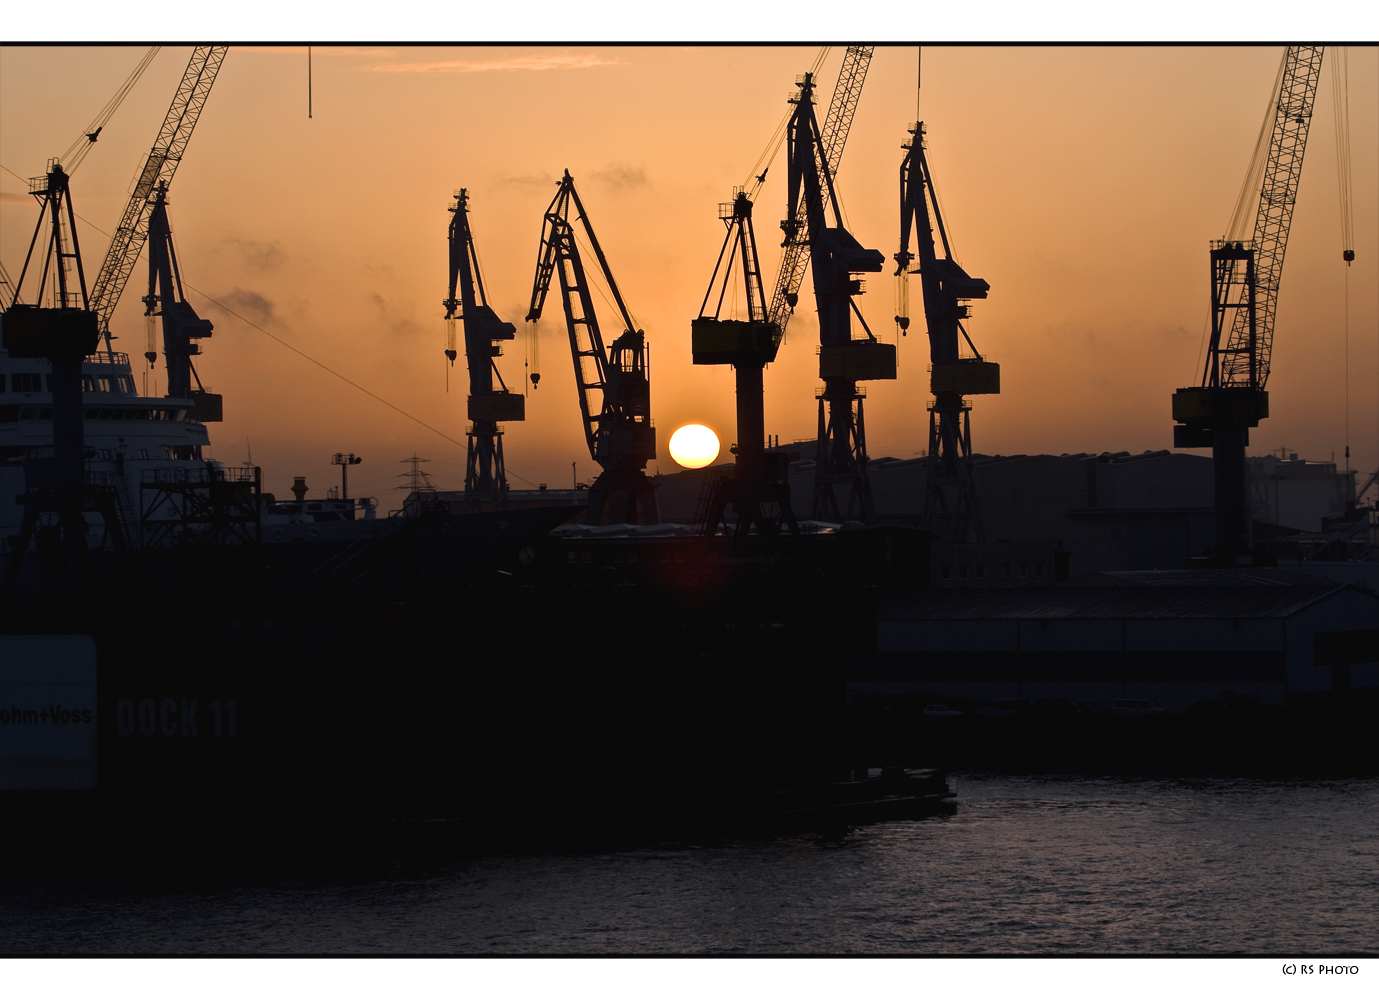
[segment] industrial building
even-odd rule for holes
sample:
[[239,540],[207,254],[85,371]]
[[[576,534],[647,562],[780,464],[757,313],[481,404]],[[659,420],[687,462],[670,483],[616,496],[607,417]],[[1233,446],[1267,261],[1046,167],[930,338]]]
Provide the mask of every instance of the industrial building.
[[1357,588],[1302,574],[1276,570],[1204,570],[1198,571],[1105,573],[1060,586],[1020,590],[959,591],[938,589],[893,597],[877,608],[876,652],[856,658],[849,668],[847,691],[850,705],[863,695],[926,695],[931,700],[1068,699],[1087,707],[1110,706],[1117,698],[1151,699],[1168,712],[1181,712],[1198,702],[1245,701],[1281,706],[1302,698],[1379,688],[1379,597]]

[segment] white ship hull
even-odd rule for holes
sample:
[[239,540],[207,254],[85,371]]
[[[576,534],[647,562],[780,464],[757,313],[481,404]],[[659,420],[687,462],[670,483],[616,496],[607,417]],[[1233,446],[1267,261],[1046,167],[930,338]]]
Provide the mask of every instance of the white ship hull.
[[[138,525],[143,510],[140,484],[157,474],[156,470],[205,469],[203,450],[210,443],[206,425],[192,417],[196,404],[193,400],[139,395],[127,354],[99,351],[83,363],[84,440],[87,472],[101,474],[100,479],[117,487],[127,524]],[[53,436],[48,361],[13,358],[0,350],[0,551],[10,553],[20,533],[24,508],[15,500],[25,489],[24,460],[52,456]],[[101,536],[95,515],[90,515],[94,529],[88,540],[94,545]]]

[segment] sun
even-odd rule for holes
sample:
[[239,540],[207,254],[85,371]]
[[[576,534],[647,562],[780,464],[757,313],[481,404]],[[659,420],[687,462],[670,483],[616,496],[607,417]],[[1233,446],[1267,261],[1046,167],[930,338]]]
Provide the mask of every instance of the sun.
[[669,449],[671,456],[675,462],[685,468],[696,469],[710,465],[719,456],[720,444],[718,436],[709,427],[699,424],[688,424],[677,429],[671,436],[669,442]]

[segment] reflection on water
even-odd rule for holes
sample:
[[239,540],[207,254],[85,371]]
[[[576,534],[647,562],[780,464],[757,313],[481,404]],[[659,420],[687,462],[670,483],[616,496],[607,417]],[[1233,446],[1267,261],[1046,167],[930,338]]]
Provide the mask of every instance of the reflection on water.
[[393,865],[385,874],[339,878],[253,879],[150,887],[116,879],[80,886],[59,877],[7,882],[0,898],[0,946],[7,952],[439,952],[1037,953],[1348,952],[1376,950],[1379,929],[1379,779],[1302,782],[1133,780],[958,776],[959,813],[952,817],[866,827],[835,838],[800,838],[569,856],[504,856]]

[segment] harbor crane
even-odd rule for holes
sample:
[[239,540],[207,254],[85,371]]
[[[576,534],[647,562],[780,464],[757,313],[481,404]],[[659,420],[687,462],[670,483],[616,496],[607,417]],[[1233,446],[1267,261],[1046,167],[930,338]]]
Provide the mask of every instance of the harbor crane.
[[160,317],[167,374],[167,397],[192,400],[195,405],[188,416],[203,422],[223,421],[223,400],[222,395],[208,392],[202,384],[191,358],[201,353],[198,340],[212,336],[213,323],[199,317],[184,295],[181,275],[167,215],[167,181],[160,181],[151,201],[152,207],[148,222],[148,293],[144,298],[150,350],[155,341],[155,317]]
[[[1000,366],[981,357],[961,321],[970,316],[970,299],[986,299],[990,286],[985,280],[971,277],[954,259],[925,150],[925,125],[918,121],[910,128],[900,172],[900,251],[895,255],[897,274],[903,283],[909,274],[920,274],[931,361],[930,387],[935,399],[929,407],[927,490],[923,526],[945,540],[963,542],[981,539],[975,484],[972,473],[971,408],[964,396],[1000,392]],[[910,322],[904,306],[896,319],[904,334]],[[934,233],[937,226],[943,256],[938,254]],[[947,496],[956,493],[956,510],[951,510]],[[913,231],[918,253],[909,250]],[[970,349],[970,356],[963,357],[962,343]],[[908,298],[902,290],[902,303]]]
[[[795,109],[787,124],[788,216],[782,223],[788,256],[791,247],[807,247],[820,330],[819,372],[825,386],[819,394],[817,449],[813,518],[836,521],[856,519],[871,523],[874,513],[868,477],[861,381],[896,378],[896,346],[878,341],[865,322],[854,298],[864,292],[863,282],[853,275],[883,270],[884,254],[864,247],[844,228],[834,182],[835,160],[841,155],[842,141],[855,110],[870,50],[848,49],[861,72],[852,74],[856,84],[846,84],[842,73],[837,90],[848,88],[841,100],[835,93],[838,125],[833,148],[827,145],[814,110],[815,79],[809,72],[797,81],[798,93],[789,98]],[[790,306],[790,293],[778,282],[776,299]],[[852,315],[860,321],[865,338],[852,338]],[[841,507],[835,489],[841,485],[848,495]],[[782,282],[786,281],[786,267],[782,266]]]
[[[744,191],[737,188],[732,202],[719,205],[719,215],[728,230],[698,316],[692,323],[692,360],[695,365],[731,364],[735,370],[737,419],[736,463],[732,478],[714,484],[705,525],[706,537],[716,536],[729,504],[734,506],[739,516],[734,531],[735,546],[744,547],[754,527],[762,539],[776,538],[785,527],[798,538],[798,525],[791,505],[786,455],[765,451],[763,368],[775,359],[781,340],[781,327],[769,319],[752,220],[752,203]],[[747,319],[723,318],[724,303],[735,273],[742,283]]]
[[[20,532],[12,547],[12,570],[18,570],[31,541],[36,540],[40,561],[49,575],[60,576],[72,565],[81,573],[90,568],[85,511],[99,512],[118,552],[123,553],[125,535],[113,487],[89,483],[84,474],[84,421],[82,363],[99,343],[97,317],[92,308],[78,241],[67,171],[53,159],[45,175],[30,179],[30,192],[40,204],[39,219],[3,321],[3,346],[12,358],[46,359],[50,364],[48,387],[51,396],[52,456],[27,459],[24,464],[25,491],[16,498],[24,509]],[[24,301],[25,283],[32,267],[37,279],[30,303]]]
[[1268,558],[1252,551],[1252,531],[1245,454],[1250,429],[1269,415],[1267,390],[1277,299],[1288,237],[1323,58],[1322,46],[1289,46],[1284,54],[1278,93],[1272,109],[1273,122],[1251,239],[1241,239],[1232,233],[1211,243],[1211,334],[1200,387],[1178,388],[1173,397],[1174,447],[1213,449],[1215,545],[1207,560],[1234,566]]
[[[568,169],[545,215],[527,322],[539,321],[553,277],[558,275],[587,447],[602,471],[591,485],[586,523],[660,523],[654,482],[645,474],[645,465],[656,455],[655,434],[650,415],[649,348],[643,330],[637,327],[624,301]],[[574,226],[578,220],[617,310],[624,330],[606,349]]]
[[[195,47],[149,155],[144,161],[121,219],[90,292],[90,308],[96,315],[107,352],[111,350],[110,320],[148,238],[158,192],[165,197],[228,50],[228,46],[202,45]],[[157,353],[151,323],[145,358],[153,364]]]
[[465,486],[466,504],[504,499],[508,491],[499,422],[525,420],[525,396],[508,389],[497,367],[496,358],[502,355],[501,342],[515,340],[516,326],[500,319],[487,302],[470,224],[467,189],[460,189],[455,196],[448,233],[449,255],[449,297],[445,300],[447,331],[446,357],[452,365],[457,357],[456,321],[463,323],[465,355],[469,373],[468,418],[472,423],[467,435],[467,457]]

